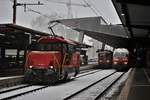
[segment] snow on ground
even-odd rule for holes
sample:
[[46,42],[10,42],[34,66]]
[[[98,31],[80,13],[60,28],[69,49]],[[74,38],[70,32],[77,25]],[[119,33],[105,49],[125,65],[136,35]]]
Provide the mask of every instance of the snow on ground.
[[92,74],[82,77],[76,79],[72,81],[59,85],[55,86],[51,86],[49,87],[35,92],[21,96],[17,98],[14,99],[17,100],[43,100],[41,99],[46,100],[63,100],[63,98],[69,96],[69,95],[74,93],[82,89],[83,88],[84,88],[90,84],[91,84],[97,81],[110,74],[111,73],[115,72],[115,70],[105,70]]

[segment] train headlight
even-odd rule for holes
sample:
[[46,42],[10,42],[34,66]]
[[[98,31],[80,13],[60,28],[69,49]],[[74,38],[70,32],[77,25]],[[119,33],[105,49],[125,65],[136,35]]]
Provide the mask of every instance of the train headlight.
[[102,62],[102,60],[99,60],[99,62]]
[[49,66],[50,69],[53,69],[55,67],[53,66]]
[[128,62],[124,62],[124,64],[128,64]]
[[113,62],[113,64],[119,64],[117,62]]
[[29,68],[33,68],[34,67],[30,65]]
[[109,61],[111,60],[106,60],[107,63],[111,62]]

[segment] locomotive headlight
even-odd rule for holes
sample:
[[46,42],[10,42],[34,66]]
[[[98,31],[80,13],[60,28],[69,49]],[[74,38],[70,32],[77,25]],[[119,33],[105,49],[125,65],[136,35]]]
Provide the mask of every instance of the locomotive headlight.
[[53,66],[49,66],[50,69],[53,69],[55,67]]
[[109,60],[105,61],[108,63],[111,61]]
[[112,62],[115,64],[117,64],[117,62]]
[[102,62],[102,60],[99,60],[99,62]]
[[128,62],[124,62],[124,64],[128,64]]
[[29,68],[33,68],[34,67],[30,65]]

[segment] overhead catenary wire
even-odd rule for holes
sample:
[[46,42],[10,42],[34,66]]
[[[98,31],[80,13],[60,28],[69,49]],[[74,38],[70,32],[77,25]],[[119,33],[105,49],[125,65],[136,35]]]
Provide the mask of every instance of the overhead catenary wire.
[[[51,13],[55,13],[59,15],[60,14],[60,16],[57,16],[61,18],[62,16],[64,17],[64,15],[63,14],[61,14],[61,11],[59,10],[59,11],[54,11],[55,10],[50,7],[49,2],[48,0],[45,0],[47,3],[44,3],[44,7],[49,10]],[[59,13],[59,14],[58,13]]]
[[[29,9],[27,10],[38,14],[42,16],[51,20],[51,16],[44,14],[38,11],[32,9],[28,7],[27,9]],[[48,30],[49,28],[52,34],[52,36],[57,36],[59,35],[56,35],[54,31],[53,32],[53,27],[59,24],[60,23],[50,23],[49,21],[48,26],[49,24]],[[59,17],[60,17],[60,16],[59,15]]]
[[28,11],[30,11],[38,14],[46,18],[50,19],[50,16],[49,16],[38,11],[32,9],[28,7],[27,6]]
[[90,6],[86,4],[74,3],[71,2],[72,3],[70,4],[71,3],[69,2],[65,2],[56,0],[46,0],[44,1],[50,2],[62,4],[64,4],[68,5],[68,4],[72,5],[73,6],[79,6],[84,7],[88,7]]
[[86,0],[82,0],[88,5],[91,5],[89,7],[96,16],[99,16],[99,12],[98,14],[97,11],[93,8],[92,8],[91,4],[89,4]]
[[90,4],[96,11],[99,15],[103,15],[102,14],[99,10],[98,8],[97,10],[97,8],[93,2],[90,1],[92,0],[86,0],[91,3]]
[[[97,7],[89,0],[83,0],[88,6],[89,4],[89,7],[93,12],[96,16],[102,16],[104,19],[107,19],[103,16],[101,15],[104,15],[99,11],[101,10],[97,9]],[[104,20],[106,23],[107,23],[105,20]]]
[[48,2],[56,3],[61,4],[65,4],[67,6],[68,12],[67,16],[69,16],[66,18],[73,18],[72,11],[72,6],[76,6],[85,7],[89,7],[91,5],[77,3],[72,3],[71,0],[68,0],[68,2],[61,1],[55,0],[45,0]]

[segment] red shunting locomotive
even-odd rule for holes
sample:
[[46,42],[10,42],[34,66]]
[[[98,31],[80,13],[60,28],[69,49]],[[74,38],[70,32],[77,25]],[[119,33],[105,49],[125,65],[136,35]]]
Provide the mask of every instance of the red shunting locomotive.
[[79,73],[80,61],[80,54],[76,49],[76,45],[73,41],[64,39],[65,38],[59,37],[51,37],[48,36],[40,38],[36,43],[31,44],[31,46],[30,46],[26,56],[25,71],[25,75],[24,75],[26,83],[27,82],[40,82],[53,83],[60,80],[65,80],[75,76]]

